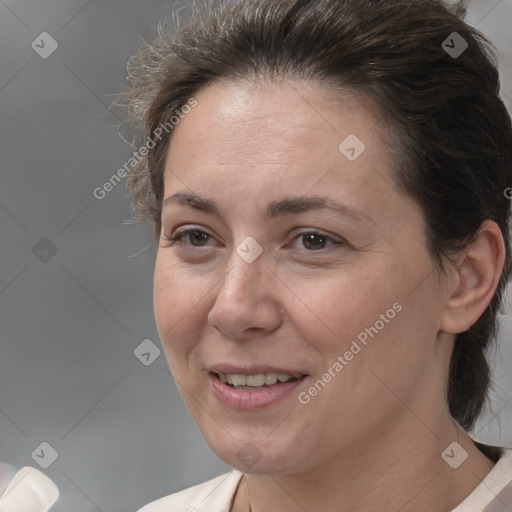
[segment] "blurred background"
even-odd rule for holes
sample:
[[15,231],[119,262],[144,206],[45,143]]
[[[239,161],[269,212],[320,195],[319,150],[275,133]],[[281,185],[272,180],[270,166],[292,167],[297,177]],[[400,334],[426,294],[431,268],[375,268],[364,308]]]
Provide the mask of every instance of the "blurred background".
[[[53,510],[57,512],[132,512],[150,501],[219,474],[230,469],[210,452],[182,403],[167,367],[154,322],[152,307],[152,277],[155,252],[150,227],[128,223],[131,217],[123,181],[109,190],[103,185],[131,158],[133,150],[118,134],[126,134],[121,113],[109,107],[124,87],[127,59],[155,34],[157,23],[190,3],[184,1],[144,0],[0,0],[0,178],[0,461],[19,468],[28,464],[44,471],[61,489],[61,498]],[[496,382],[491,404],[473,434],[485,442],[512,448],[512,305],[508,299],[498,347],[491,355],[495,365]],[[504,101],[512,109],[512,0],[470,0],[468,20],[493,40],[499,51]]]

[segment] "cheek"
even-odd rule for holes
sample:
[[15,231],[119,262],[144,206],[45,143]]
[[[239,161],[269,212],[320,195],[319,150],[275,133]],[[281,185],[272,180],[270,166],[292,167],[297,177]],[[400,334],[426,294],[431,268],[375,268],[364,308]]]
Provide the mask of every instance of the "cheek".
[[[392,308],[397,294],[389,287],[388,283],[379,283],[375,276],[379,274],[379,269],[375,269],[374,273],[355,271],[335,274],[331,273],[324,278],[315,280],[313,287],[311,281],[307,280],[301,285],[297,279],[287,282],[289,288],[300,301],[293,301],[297,306],[294,310],[293,314],[295,322],[303,327],[304,337],[321,351],[331,355],[342,353],[364,329],[374,325],[376,321],[380,321],[380,316]],[[395,316],[395,311],[391,310],[389,316]]]
[[170,264],[161,257],[157,257],[155,268],[153,296],[155,318],[159,334],[166,353],[176,356],[189,350],[192,340],[200,339],[195,330],[200,327],[199,317],[202,313],[201,308],[205,298],[205,291],[209,287],[201,288],[201,279],[192,279],[183,268],[178,265]]
[[[309,282],[301,286],[300,281],[288,283],[296,296],[301,299],[301,307],[294,310],[294,322],[301,327],[302,335],[322,358],[324,365],[330,367],[339,356],[347,355],[348,364],[355,373],[362,372],[372,377],[367,368],[380,369],[391,381],[396,378],[395,372],[399,370],[405,380],[408,372],[418,371],[428,359],[424,357],[436,335],[437,302],[431,279],[421,282],[428,270],[428,260],[422,262],[416,256],[414,266],[404,260],[400,261],[383,260],[378,264],[335,275],[331,274],[329,279],[317,280],[314,286]],[[405,374],[401,366],[404,359],[408,361],[408,368]]]

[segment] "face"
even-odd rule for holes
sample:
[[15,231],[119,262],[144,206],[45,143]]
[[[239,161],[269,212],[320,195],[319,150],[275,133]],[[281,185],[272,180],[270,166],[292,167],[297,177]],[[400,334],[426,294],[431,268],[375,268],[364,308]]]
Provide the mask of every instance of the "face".
[[428,402],[442,399],[444,382],[432,381],[430,370],[436,365],[436,345],[443,302],[431,259],[425,248],[424,221],[418,206],[394,187],[387,150],[380,131],[385,129],[353,95],[337,95],[322,86],[298,81],[260,85],[243,82],[230,83],[218,81],[196,95],[197,104],[175,127],[166,162],[162,230],[157,255],[154,288],[155,318],[170,367],[186,405],[212,450],[228,464],[245,472],[295,472],[311,470],[337,457],[357,452],[380,432],[394,429],[407,410],[404,403],[418,411]]

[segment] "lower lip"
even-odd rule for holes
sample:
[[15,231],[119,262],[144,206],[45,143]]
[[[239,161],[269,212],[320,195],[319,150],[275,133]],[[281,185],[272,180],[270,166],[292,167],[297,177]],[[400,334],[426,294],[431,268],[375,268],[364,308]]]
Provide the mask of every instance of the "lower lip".
[[214,395],[223,405],[232,409],[241,410],[251,410],[264,408],[288,396],[300,385],[306,377],[283,383],[262,389],[252,391],[232,388],[226,384],[221,382],[215,374],[210,373],[209,376]]

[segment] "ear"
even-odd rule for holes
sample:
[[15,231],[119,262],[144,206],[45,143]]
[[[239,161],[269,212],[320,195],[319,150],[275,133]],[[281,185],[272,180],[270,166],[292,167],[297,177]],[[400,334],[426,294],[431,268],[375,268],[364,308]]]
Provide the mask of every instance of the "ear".
[[468,330],[478,319],[486,309],[496,290],[503,269],[505,258],[505,247],[502,234],[497,224],[493,221],[486,221],[482,225],[471,244],[462,250],[453,271],[453,277],[447,290],[448,296],[443,314],[441,319],[440,330],[449,333],[456,334]]

